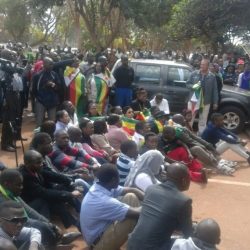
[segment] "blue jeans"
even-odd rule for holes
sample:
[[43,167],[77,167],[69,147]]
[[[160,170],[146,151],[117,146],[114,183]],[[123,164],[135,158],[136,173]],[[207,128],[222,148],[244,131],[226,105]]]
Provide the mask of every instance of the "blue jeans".
[[116,98],[116,105],[119,106],[123,107],[128,106],[130,106],[132,101],[132,89],[128,88],[116,88],[115,96]]

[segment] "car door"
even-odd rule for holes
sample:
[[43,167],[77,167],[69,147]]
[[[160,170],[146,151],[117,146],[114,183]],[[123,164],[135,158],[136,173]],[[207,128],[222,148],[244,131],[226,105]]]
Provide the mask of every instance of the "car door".
[[162,80],[161,76],[162,72],[162,66],[159,64],[133,63],[130,65],[134,68],[135,74],[134,82],[133,87],[134,89],[139,88],[141,87],[146,89],[148,93],[148,98],[151,99],[156,93],[160,92],[161,88],[161,84]]
[[191,89],[187,85],[186,83],[191,73],[191,69],[177,66],[171,66],[169,65],[166,70],[167,70],[167,75],[163,82],[163,92],[167,99],[169,103],[171,113],[179,113],[183,111],[183,109],[185,109],[190,98],[191,93]]

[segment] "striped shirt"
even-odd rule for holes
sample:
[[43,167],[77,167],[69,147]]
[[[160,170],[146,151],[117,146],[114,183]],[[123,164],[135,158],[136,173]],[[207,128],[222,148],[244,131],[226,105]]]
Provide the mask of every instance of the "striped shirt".
[[117,158],[117,163],[116,163],[119,174],[120,180],[119,185],[124,186],[125,181],[129,173],[130,169],[134,164],[135,163],[134,159],[133,159],[122,153],[121,153],[118,159]]

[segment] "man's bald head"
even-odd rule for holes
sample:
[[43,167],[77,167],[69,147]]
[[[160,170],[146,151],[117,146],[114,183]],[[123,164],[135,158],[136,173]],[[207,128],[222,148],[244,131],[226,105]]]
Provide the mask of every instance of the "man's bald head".
[[54,63],[52,59],[49,57],[44,57],[43,62],[43,66],[46,71],[51,71],[53,67]]
[[25,165],[28,164],[36,162],[37,160],[42,158],[42,155],[37,151],[33,150],[29,150],[25,152],[24,155],[24,161]]
[[220,228],[217,222],[213,219],[209,218],[210,219],[205,219],[198,223],[196,230],[196,237],[201,240],[207,243],[215,245],[215,244],[219,244],[220,240]]
[[167,178],[175,183],[180,190],[181,191],[189,190],[188,189],[190,184],[190,180],[189,173],[187,168],[184,164],[178,163],[172,163],[174,164],[170,164],[167,168]]
[[185,124],[185,119],[183,115],[179,114],[175,114],[172,118],[173,122],[174,122],[181,125],[182,126],[186,125]]

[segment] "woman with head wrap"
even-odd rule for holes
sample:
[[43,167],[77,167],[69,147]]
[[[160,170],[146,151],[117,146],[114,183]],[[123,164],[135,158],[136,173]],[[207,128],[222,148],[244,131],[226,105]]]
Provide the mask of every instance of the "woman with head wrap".
[[134,187],[136,187],[140,189],[145,192],[146,189],[151,185],[156,184],[161,182],[155,177],[159,175],[161,171],[161,167],[164,163],[164,156],[157,150],[149,150],[138,158],[135,163],[133,167],[132,167],[128,176],[125,182],[125,186]]

